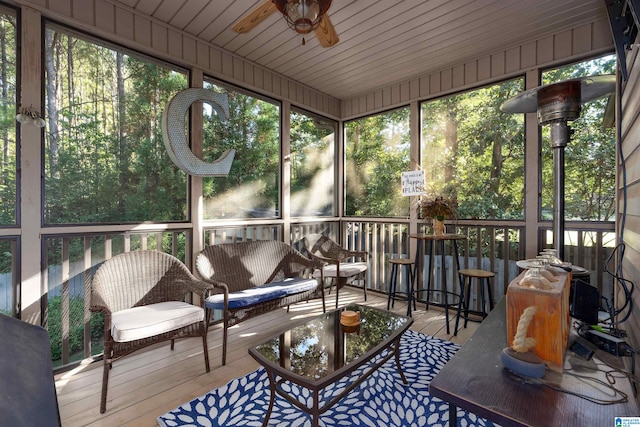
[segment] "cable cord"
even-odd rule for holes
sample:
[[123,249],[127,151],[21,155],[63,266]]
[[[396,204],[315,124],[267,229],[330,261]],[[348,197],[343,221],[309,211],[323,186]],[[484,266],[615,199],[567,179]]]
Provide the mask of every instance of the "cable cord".
[[[596,366],[580,365],[580,368],[603,373],[608,382],[602,380],[591,376],[582,375],[572,372],[573,367],[564,369],[562,374],[571,376],[601,392],[610,391],[611,399],[599,398],[587,395],[561,387],[543,378],[538,379],[534,378],[524,377],[512,372],[513,376],[523,382],[529,384],[536,384],[544,386],[559,392],[566,393],[597,404],[604,405],[609,405],[628,402],[629,399],[628,394],[618,389],[614,386],[618,379],[629,379],[635,396],[636,392],[636,385],[640,383],[640,378],[634,375],[635,366],[632,356],[632,374],[621,369],[615,367],[601,359],[594,359]],[[636,353],[634,349],[629,346],[634,357]],[[602,369],[602,366],[607,366],[609,370]]]
[[[594,358],[595,367],[587,365],[589,364],[580,365],[580,369],[588,369],[594,371],[603,373],[611,385],[611,388],[616,383],[616,379],[628,379],[632,387],[634,396],[637,396],[637,387],[640,383],[640,377],[635,375],[635,350],[627,344],[627,348],[632,352],[631,361],[631,371],[630,373],[625,370],[612,365],[605,360],[598,358]],[[564,373],[570,375],[578,375],[568,372],[574,370],[573,366],[570,368],[565,368]],[[603,365],[610,369],[607,370],[603,369]]]
[[630,373],[624,370],[615,367],[610,364],[604,360],[599,359],[602,364],[605,365],[611,369],[611,371],[604,371],[608,376],[611,372],[615,372],[619,373],[625,377],[628,378],[631,383],[634,393],[634,397],[637,396],[638,385],[640,385],[640,377],[635,375],[635,357],[637,353],[633,347],[628,344],[625,344],[627,349],[631,352],[631,371]]
[[[597,378],[576,374],[565,370],[564,374],[577,378],[586,384],[590,382],[595,383],[591,385],[596,389],[600,390],[603,388],[610,390],[612,393],[612,399],[603,399],[586,395],[570,390],[563,388],[545,380],[544,378],[538,379],[521,377],[525,383],[542,385],[556,391],[575,396],[593,403],[604,405],[610,405],[620,403],[628,402],[628,395],[622,391],[617,389],[611,384]],[[615,377],[607,375],[607,376],[615,385]],[[619,396],[618,399],[614,397]]]
[[[619,237],[619,242],[623,242],[624,232],[626,222],[627,202],[627,184],[626,161],[622,146],[622,119],[619,117],[616,118],[616,134],[619,140],[617,142],[620,165],[622,172],[622,189],[623,201],[622,205],[623,209],[621,220],[620,232]],[[617,105],[616,111],[622,112],[622,79],[618,78],[618,84],[617,93],[615,97]]]
[[[607,304],[608,306],[609,317],[610,325],[619,325],[628,319],[631,314],[633,307],[633,303],[631,296],[634,290],[635,286],[634,282],[628,280],[623,277],[622,263],[626,246],[623,242],[619,242],[607,259],[604,266],[604,271],[610,275],[622,288],[624,292],[625,298],[624,304],[619,309],[615,309],[611,304]],[[609,266],[615,259],[618,267],[614,273]],[[616,321],[615,318],[621,314],[626,309],[628,310],[622,319]]]
[[[621,172],[622,186],[622,214],[620,219],[620,223],[618,239],[618,244],[605,264],[605,271],[615,278],[618,283],[622,286],[625,294],[625,302],[622,308],[616,310],[608,303],[608,311],[612,325],[617,325],[627,320],[631,313],[632,307],[631,293],[633,293],[634,283],[624,279],[624,275],[622,267],[622,263],[624,255],[624,236],[628,201],[627,186],[627,178],[626,161],[622,145],[623,134],[622,133],[622,121],[620,117],[616,117],[616,128],[618,155]],[[622,112],[622,99],[623,81],[618,77],[617,82],[616,111]],[[617,252],[616,266],[617,270],[615,274],[608,270],[608,265]],[[629,305],[628,311],[622,320],[615,321],[615,317],[619,315]],[[627,287],[627,283],[631,283],[631,291]],[[618,250],[621,246],[622,250]]]

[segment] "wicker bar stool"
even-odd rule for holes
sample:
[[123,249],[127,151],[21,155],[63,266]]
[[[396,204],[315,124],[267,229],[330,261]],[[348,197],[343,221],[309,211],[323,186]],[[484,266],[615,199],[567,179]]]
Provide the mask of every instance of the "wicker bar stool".
[[490,312],[494,307],[490,279],[495,276],[495,274],[486,270],[474,269],[461,269],[459,272],[462,287],[461,292],[463,310],[458,311],[454,333],[454,335],[457,335],[458,328],[460,317],[464,317],[464,328],[466,328],[469,320],[476,321],[469,318],[469,307],[471,296],[471,291],[472,279],[476,279],[480,287],[481,297],[481,311],[477,313],[481,315],[483,319],[489,314],[485,310],[486,305],[485,298],[485,293],[482,287],[484,283],[488,295]]
[[[414,311],[416,308],[416,304],[414,296],[414,278],[415,280],[413,265],[414,267],[414,261],[407,258],[393,258],[389,260],[392,267],[391,272],[390,289],[389,287],[387,310],[393,307],[396,300],[406,300],[408,304],[407,316],[411,316],[412,308],[412,303]],[[406,292],[397,289],[398,277],[398,266],[404,267],[405,276],[405,280],[407,288]]]

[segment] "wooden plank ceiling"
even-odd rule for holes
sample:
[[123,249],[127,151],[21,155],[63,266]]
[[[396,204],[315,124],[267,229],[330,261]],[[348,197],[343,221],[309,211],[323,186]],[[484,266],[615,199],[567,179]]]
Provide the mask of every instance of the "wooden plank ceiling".
[[605,1],[599,0],[334,0],[328,13],[341,41],[329,49],[321,47],[313,33],[306,36],[306,45],[301,45],[302,37],[288,27],[280,13],[276,12],[247,33],[238,35],[231,27],[236,21],[261,4],[265,0],[117,0],[117,2],[164,22],[262,66],[336,98],[342,100],[453,65],[463,64],[469,59],[503,50],[522,42],[606,17]]

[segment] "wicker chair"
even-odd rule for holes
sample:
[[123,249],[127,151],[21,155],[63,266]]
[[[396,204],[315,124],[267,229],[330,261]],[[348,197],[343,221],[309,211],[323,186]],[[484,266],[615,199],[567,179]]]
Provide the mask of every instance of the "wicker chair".
[[[336,284],[336,308],[338,307],[339,297],[339,289],[346,284],[355,280],[363,280],[364,299],[367,300],[367,274],[368,266],[367,262],[368,254],[366,251],[352,251],[345,249],[326,236],[321,234],[312,234],[304,237],[302,241],[306,253],[310,258],[325,263],[323,269],[314,271],[313,277],[323,280],[327,278],[331,279],[330,293],[334,283]],[[355,259],[350,262],[349,259]],[[361,261],[355,261],[357,259]]]
[[[98,269],[93,278],[92,285],[92,298],[90,311],[104,313],[104,364],[100,412],[105,413],[109,372],[114,361],[133,352],[162,341],[171,340],[171,349],[174,349],[174,339],[186,337],[202,337],[206,372],[210,371],[207,346],[204,303],[205,295],[214,287],[197,279],[180,260],[171,255],[155,251],[135,251],[118,255],[104,262]],[[191,293],[198,294],[200,305],[194,305],[183,301],[186,295]]]

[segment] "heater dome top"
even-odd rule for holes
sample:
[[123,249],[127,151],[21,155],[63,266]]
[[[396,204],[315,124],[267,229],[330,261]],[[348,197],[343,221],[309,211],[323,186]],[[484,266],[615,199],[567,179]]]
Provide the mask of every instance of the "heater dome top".
[[568,82],[580,82],[581,90],[581,97],[580,102],[583,103],[589,102],[608,95],[615,91],[616,76],[612,74],[588,76],[545,85],[544,85],[522,92],[503,103],[500,108],[504,113],[528,113],[537,112],[538,108],[538,94],[540,90],[551,88],[557,85],[564,86]]

